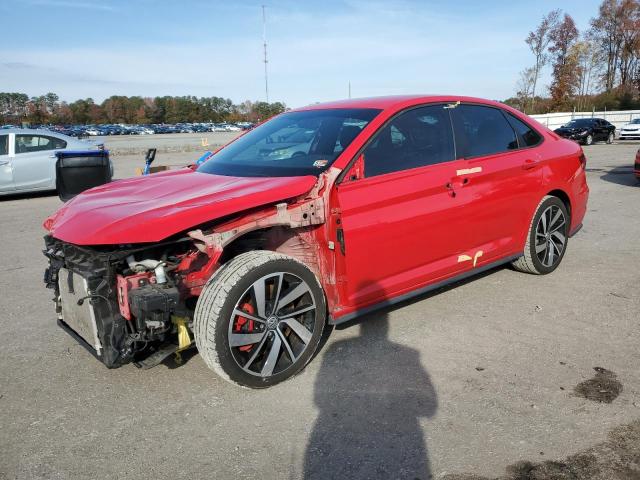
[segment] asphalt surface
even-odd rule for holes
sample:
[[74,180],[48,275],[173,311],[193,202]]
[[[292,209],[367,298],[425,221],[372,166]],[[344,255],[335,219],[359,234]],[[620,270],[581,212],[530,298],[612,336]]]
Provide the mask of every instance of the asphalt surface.
[[[171,362],[143,372],[132,365],[108,371],[56,325],[51,293],[43,287],[42,220],[62,204],[55,195],[39,195],[0,199],[0,328],[0,478],[37,479],[387,478],[400,466],[403,478],[492,478],[537,468],[539,475],[507,478],[547,478],[632,479],[640,477],[640,272],[640,223],[638,216],[640,189],[630,170],[639,142],[585,147],[591,196],[583,230],[570,241],[562,266],[551,275],[539,277],[500,268],[465,283],[363,318],[361,323],[333,331],[322,351],[298,377],[270,389],[258,391],[238,388],[216,377],[196,354],[180,367]],[[546,476],[544,468],[600,451],[596,464],[580,463],[580,476]],[[143,157],[115,155],[117,177],[130,175]],[[194,160],[198,146],[192,152],[159,152],[158,163],[177,164]],[[611,448],[612,438],[621,449]]]

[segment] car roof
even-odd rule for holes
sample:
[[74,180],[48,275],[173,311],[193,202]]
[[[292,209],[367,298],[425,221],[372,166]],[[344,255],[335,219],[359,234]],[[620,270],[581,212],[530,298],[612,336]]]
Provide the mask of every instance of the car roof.
[[437,95],[402,95],[360,98],[313,104],[295,109],[292,111],[299,111],[321,109],[354,108],[368,108],[384,110],[389,109],[434,102],[454,102],[458,101],[462,102],[477,103],[504,107],[504,105],[498,102],[480,98],[455,95]]
[[[54,131],[46,129],[41,129],[19,128],[10,128],[8,129],[0,129],[0,133],[6,133],[29,134],[34,134],[43,135],[68,137],[67,135]],[[68,138],[73,138],[72,136]]]

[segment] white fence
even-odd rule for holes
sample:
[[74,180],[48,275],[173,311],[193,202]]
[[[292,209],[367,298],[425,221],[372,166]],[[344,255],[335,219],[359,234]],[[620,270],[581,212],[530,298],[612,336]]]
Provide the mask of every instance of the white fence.
[[530,116],[549,128],[553,130],[565,124],[572,119],[583,118],[589,118],[593,117],[605,119],[616,126],[617,131],[627,123],[636,118],[640,118],[640,110],[629,110],[625,111],[603,111],[581,112],[555,113],[531,115]]

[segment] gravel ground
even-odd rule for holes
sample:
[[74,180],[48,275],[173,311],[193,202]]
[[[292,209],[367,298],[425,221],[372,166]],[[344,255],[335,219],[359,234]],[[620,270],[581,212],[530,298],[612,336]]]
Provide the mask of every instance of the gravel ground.
[[[640,187],[632,177],[631,166],[639,142],[609,145],[599,144],[586,148],[591,196],[583,230],[572,239],[560,269],[542,278],[501,268],[459,285],[360,319],[361,323],[334,330],[317,358],[298,377],[268,390],[254,391],[236,387],[216,377],[196,354],[180,367],[171,362],[143,372],[132,365],[108,371],[56,325],[50,292],[43,287],[42,220],[61,205],[53,195],[23,196],[0,200],[1,240],[5,253],[0,262],[0,326],[0,477],[21,479],[176,478],[386,478],[401,459],[407,478],[472,479],[640,479],[640,321],[640,260],[638,208]],[[114,154],[117,177],[129,176],[142,162],[141,152],[160,141],[159,136],[140,139],[114,138],[107,141],[113,150],[134,155]],[[158,154],[158,164],[185,164],[198,157],[197,133],[181,146],[178,140]]]

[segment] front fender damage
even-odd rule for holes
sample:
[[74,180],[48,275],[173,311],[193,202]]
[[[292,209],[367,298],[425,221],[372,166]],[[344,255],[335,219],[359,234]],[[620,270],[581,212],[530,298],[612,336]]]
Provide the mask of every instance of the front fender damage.
[[325,224],[328,214],[328,192],[340,170],[332,168],[320,175],[317,182],[309,193],[288,203],[283,202],[233,219],[217,226],[208,231],[197,229],[188,232],[187,236],[193,240],[197,251],[191,253],[177,269],[182,278],[181,284],[191,295],[198,296],[207,281],[220,266],[220,261],[226,248],[251,233],[261,231],[264,235],[262,247],[292,256],[309,266],[320,279],[332,283],[332,263],[325,261],[326,255],[322,255],[322,245],[325,245],[326,232],[318,226]]

